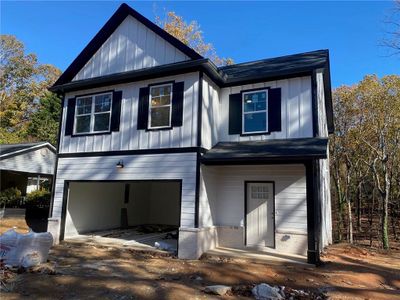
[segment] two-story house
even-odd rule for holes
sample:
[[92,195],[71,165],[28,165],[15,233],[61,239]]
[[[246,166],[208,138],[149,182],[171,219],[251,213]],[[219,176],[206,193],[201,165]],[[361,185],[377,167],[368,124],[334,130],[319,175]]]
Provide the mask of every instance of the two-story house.
[[65,71],[51,89],[63,97],[53,197],[49,228],[57,241],[92,231],[144,224],[165,224],[179,227],[178,254],[180,258],[196,258],[213,247],[251,249],[308,256],[308,262],[317,263],[321,248],[331,243],[331,216],[329,184],[329,166],[327,154],[328,136],[333,130],[329,61],[328,50],[322,50],[220,67],[216,67],[209,59],[204,58],[125,4],[122,5]]

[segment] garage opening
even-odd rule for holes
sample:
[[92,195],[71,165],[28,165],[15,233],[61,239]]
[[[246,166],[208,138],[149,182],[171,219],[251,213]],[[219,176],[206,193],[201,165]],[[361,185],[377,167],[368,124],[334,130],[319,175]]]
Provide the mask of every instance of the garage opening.
[[64,239],[85,239],[89,238],[101,243],[117,243],[126,246],[153,247],[171,252],[177,252],[177,245],[181,211],[180,205],[181,201],[181,181],[131,181],[129,182],[68,182],[68,189],[64,223],[65,224]]

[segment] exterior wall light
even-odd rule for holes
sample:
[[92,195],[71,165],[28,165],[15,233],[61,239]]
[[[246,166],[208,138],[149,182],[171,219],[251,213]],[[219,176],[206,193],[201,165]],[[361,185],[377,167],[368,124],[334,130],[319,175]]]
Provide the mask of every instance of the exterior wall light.
[[116,164],[116,168],[124,168],[124,165],[122,160],[121,160]]

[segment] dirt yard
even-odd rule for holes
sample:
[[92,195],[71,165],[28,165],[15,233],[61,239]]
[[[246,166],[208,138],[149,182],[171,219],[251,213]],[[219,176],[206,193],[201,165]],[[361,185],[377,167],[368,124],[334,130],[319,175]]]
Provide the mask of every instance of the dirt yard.
[[248,291],[251,286],[258,283],[265,283],[309,290],[323,290],[333,299],[400,299],[400,248],[396,248],[390,253],[382,253],[376,250],[340,244],[331,246],[323,257],[324,264],[317,268],[310,265],[278,262],[269,262],[217,257],[206,257],[197,261],[185,261],[148,252],[141,252],[125,248],[105,247],[93,244],[64,243],[53,248],[46,266],[35,273],[27,272],[18,273],[8,286],[12,292],[2,292],[1,299],[148,299],[249,299],[244,292],[234,293],[223,297],[204,294],[203,289],[206,285],[221,284],[233,286],[239,291]]

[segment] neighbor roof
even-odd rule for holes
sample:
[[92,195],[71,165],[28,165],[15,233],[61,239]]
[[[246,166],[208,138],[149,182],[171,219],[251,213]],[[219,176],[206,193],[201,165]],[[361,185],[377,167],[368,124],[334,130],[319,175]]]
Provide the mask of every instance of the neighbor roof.
[[202,163],[207,164],[230,163],[237,163],[243,161],[249,162],[254,161],[258,162],[263,161],[288,161],[321,158],[327,158],[327,149],[328,139],[324,138],[299,138],[297,139],[289,139],[271,140],[257,141],[235,142],[222,142],[218,143],[211,149],[202,156]]
[[32,150],[36,150],[41,148],[44,147],[48,147],[51,151],[55,153],[56,151],[55,147],[50,144],[51,143],[45,142],[38,142],[34,143],[30,143],[12,144],[4,144],[0,145],[0,158],[8,158],[8,157],[16,155],[25,153]]

